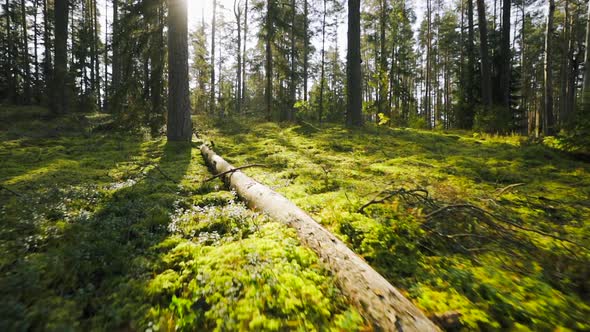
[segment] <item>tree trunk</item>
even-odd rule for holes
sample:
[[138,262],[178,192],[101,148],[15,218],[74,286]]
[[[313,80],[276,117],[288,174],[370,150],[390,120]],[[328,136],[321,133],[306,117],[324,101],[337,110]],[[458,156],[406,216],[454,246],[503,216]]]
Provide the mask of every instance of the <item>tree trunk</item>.
[[303,52],[303,81],[304,87],[303,96],[303,100],[306,101],[308,100],[308,82],[309,50],[309,33],[308,4],[308,0],[304,0],[304,28],[303,26],[304,31]]
[[15,72],[15,62],[13,51],[13,42],[11,28],[11,24],[10,17],[11,19],[10,5],[9,0],[5,0],[5,5],[6,11],[5,15],[6,19],[7,39],[7,65],[6,69],[7,73],[8,87],[7,92],[8,94],[7,99],[13,103],[15,102],[16,93]]
[[68,106],[68,101],[69,93],[65,90],[68,90],[67,75],[67,64],[68,60],[67,55],[67,40],[69,16],[69,0],[55,0],[55,7],[54,11],[55,17],[55,27],[54,42],[55,56],[54,71],[53,96],[52,111],[54,115],[67,113],[69,111]]
[[211,27],[212,31],[211,36],[211,69],[210,92],[210,111],[209,109],[210,114],[215,114],[216,105],[215,88],[215,43],[216,21],[216,17],[217,1],[213,0],[213,11]]
[[476,61],[475,48],[474,15],[473,0],[467,0],[467,16],[468,22],[467,53],[466,85],[465,88],[467,89],[465,98],[468,110],[465,114],[465,118],[462,126],[463,129],[469,129],[473,128],[474,116],[475,98],[474,94],[475,78],[475,65]]
[[23,37],[23,57],[24,75],[23,79],[24,85],[24,100],[25,104],[30,104],[32,99],[31,81],[29,49],[28,40],[28,35],[26,7],[25,0],[21,0],[22,29]]
[[[295,229],[300,239],[309,247],[317,253],[324,266],[334,274],[342,290],[357,307],[363,311],[373,326],[374,330],[381,331],[438,331],[439,329],[417,308],[383,277],[337,238],[289,200],[265,186],[255,181],[240,171],[236,171],[225,174],[224,179],[231,189],[235,190],[240,198],[246,202],[250,207],[255,207],[268,215],[272,218]],[[235,168],[203,144],[201,152],[207,164],[217,174],[230,171]]]
[[273,23],[273,19],[272,17],[274,14],[273,6],[274,0],[267,0],[265,23],[265,74],[266,79],[265,96],[266,119],[269,121],[272,119],[272,108],[273,92],[272,94],[273,86],[273,70],[272,47],[273,38],[274,34]]
[[39,91],[40,93],[40,80],[39,82],[40,74],[39,62],[38,47],[38,33],[39,35],[38,26],[38,16],[39,0],[34,0],[33,5],[34,3],[34,17],[33,24],[34,32],[34,41],[33,39],[34,47],[34,66],[35,70],[34,77],[35,83],[34,81],[35,97],[37,103],[40,99]]
[[327,0],[323,0],[323,5],[322,28],[322,47],[321,51],[320,86],[319,104],[318,115],[318,121],[321,127],[322,123],[322,119],[324,107],[323,106],[324,98],[325,76],[325,36],[327,8],[326,9],[327,4]]
[[590,109],[590,1],[588,4],[588,11],[586,25],[585,47],[584,66],[584,74],[583,89],[582,93],[583,93],[584,109]]
[[565,0],[564,9],[565,14],[563,23],[564,27],[563,30],[562,53],[560,67],[560,86],[559,109],[557,113],[558,114],[557,118],[559,122],[560,126],[564,124],[564,120],[567,116],[567,102],[569,74],[569,37],[571,26],[569,26],[570,13],[569,12],[569,0]]
[[[45,83],[44,88],[46,94],[51,94],[52,92],[51,84],[53,80],[52,73],[51,43],[50,38],[50,28],[48,7],[47,0],[43,0],[43,39],[44,52],[43,57],[43,74]],[[47,96],[51,105],[52,96]]]
[[241,114],[241,104],[242,98],[241,94],[242,82],[242,71],[241,36],[241,20],[242,10],[240,7],[242,1],[234,0],[234,14],[236,19],[237,31],[237,66],[236,79],[237,79],[235,100],[236,114]]
[[116,95],[118,90],[120,86],[121,70],[120,55],[120,36],[118,11],[119,9],[119,0],[113,0],[113,12],[112,35],[111,43],[112,49],[112,89],[113,95]]
[[425,118],[428,128],[431,128],[431,89],[430,91],[431,86],[430,83],[431,79],[430,75],[431,71],[431,44],[432,40],[431,35],[431,0],[427,0],[427,47],[425,57],[426,55],[425,80],[425,96],[424,100],[425,104]]
[[105,29],[104,27],[105,32],[104,36],[105,40],[104,47],[104,90],[103,109],[104,111],[108,111],[109,90],[108,79],[108,15],[106,14],[108,9],[108,3],[109,2],[105,1]]
[[247,48],[248,21],[248,0],[246,0],[244,8],[244,30],[242,58],[242,76],[241,74],[242,84],[241,94],[242,98],[241,103],[242,107],[244,105],[247,93],[246,86],[246,66],[247,56],[246,52]]
[[527,106],[528,96],[528,87],[527,72],[525,66],[525,61],[526,47],[525,38],[526,16],[526,3],[523,1],[521,5],[522,24],[521,27],[521,57],[520,61],[521,71],[521,109],[524,110],[523,120],[522,124],[524,129],[526,127],[526,134],[530,135],[532,134],[531,129],[529,118],[530,111],[529,111]]
[[348,28],[347,37],[348,41],[347,56],[347,124],[351,126],[363,126],[362,111],[362,85],[361,66],[360,19],[360,0],[348,0]]
[[502,63],[500,73],[500,77],[501,105],[509,111],[510,109],[510,89],[511,67],[510,31],[511,21],[511,4],[512,0],[503,0],[502,26],[501,49],[501,59]]
[[564,117],[564,121],[567,125],[571,124],[574,117],[574,110],[575,98],[577,94],[577,86],[576,82],[579,75],[579,63],[578,59],[579,53],[574,59],[574,46],[576,43],[576,36],[577,34],[575,22],[575,17],[578,15],[570,15],[570,26],[568,54],[568,60],[569,64],[568,73],[568,82],[566,107],[566,111]]
[[295,112],[294,107],[296,100],[296,58],[296,38],[295,34],[296,18],[296,4],[295,0],[291,0],[291,17],[290,40],[290,76],[289,89],[290,87],[289,96],[289,104],[286,108],[287,115],[286,120],[289,121],[293,121]]
[[391,108],[386,107],[387,105],[387,71],[386,30],[388,9],[386,0],[380,0],[379,27],[379,41],[380,45],[379,56],[378,77],[379,81],[378,86],[379,88],[378,113],[382,113],[391,118]]
[[552,74],[552,39],[555,4],[554,0],[549,0],[547,21],[545,35],[544,70],[544,88],[545,92],[544,97],[544,110],[543,133],[546,135],[553,135],[555,131],[554,125],[553,108],[553,97]]
[[187,9],[186,0],[168,0],[168,55],[169,71],[168,76],[169,88],[168,109],[167,136],[170,141],[185,141],[190,142],[192,135],[192,129],[190,105],[188,69],[188,39],[187,16]]
[[163,43],[163,7],[160,0],[152,0],[151,9],[152,31],[152,36],[150,46],[150,90],[151,108],[150,125],[152,133],[155,135],[162,125],[163,109],[162,95],[163,77],[163,61],[162,50],[164,46]]
[[93,46],[94,68],[95,76],[94,87],[94,91],[96,95],[97,100],[96,101],[98,107],[100,110],[102,106],[101,97],[101,79],[100,72],[99,49],[99,43],[100,41],[98,36],[99,32],[97,6],[97,0],[92,0],[93,16]]
[[481,87],[482,103],[488,112],[492,102],[491,76],[487,36],[487,32],[486,9],[484,0],[477,0],[480,40],[481,62]]

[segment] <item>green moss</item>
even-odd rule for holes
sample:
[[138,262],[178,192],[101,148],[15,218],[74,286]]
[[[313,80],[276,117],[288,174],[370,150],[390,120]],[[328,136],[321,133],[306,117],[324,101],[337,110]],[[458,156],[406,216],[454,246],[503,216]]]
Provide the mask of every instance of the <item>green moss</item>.
[[316,255],[300,246],[293,232],[247,209],[217,181],[202,182],[211,176],[195,146],[148,139],[127,133],[93,131],[93,122],[106,122],[101,116],[77,117],[78,125],[74,127],[72,119],[29,121],[45,113],[43,109],[12,108],[0,110],[0,116],[13,124],[0,133],[0,184],[18,194],[0,190],[0,330],[162,330],[214,330],[246,328],[284,329],[291,328],[359,330],[366,324],[337,289],[331,276],[318,265]]
[[[244,171],[290,198],[345,241],[394,284],[407,290],[411,298],[429,314],[441,314],[447,311],[460,311],[462,326],[467,330],[525,329],[544,330],[556,328],[585,329],[589,325],[588,270],[590,256],[587,252],[537,234],[524,232],[519,243],[508,247],[491,245],[493,256],[484,252],[468,254],[450,242],[435,242],[433,233],[423,231],[424,206],[408,204],[396,199],[368,208],[365,216],[356,210],[382,190],[402,188],[425,188],[433,198],[448,204],[467,202],[489,209],[495,209],[529,227],[566,237],[589,246],[590,216],[590,166],[543,145],[529,143],[526,138],[461,132],[449,133],[368,126],[362,129],[350,130],[340,126],[326,124],[322,130],[310,130],[309,126],[262,124],[240,118],[208,126],[203,131],[215,144],[217,151],[235,165],[281,161],[276,169],[252,168]],[[447,215],[444,222],[448,231],[463,232],[476,224],[460,215]],[[515,183],[523,184],[498,195],[502,188]],[[535,245],[536,251],[529,253],[529,241]],[[574,250],[576,258],[567,250]]]

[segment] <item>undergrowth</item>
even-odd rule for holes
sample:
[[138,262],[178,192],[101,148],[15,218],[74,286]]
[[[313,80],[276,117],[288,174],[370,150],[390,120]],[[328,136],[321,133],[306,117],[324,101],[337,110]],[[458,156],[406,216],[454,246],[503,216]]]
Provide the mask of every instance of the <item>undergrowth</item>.
[[[432,318],[451,313],[459,313],[459,322],[445,327],[451,329],[475,330],[590,330],[590,254],[586,248],[590,247],[590,166],[573,156],[519,136],[497,136],[456,132],[439,132],[367,126],[362,129],[349,129],[335,125],[324,125],[323,129],[308,124],[296,125],[255,122],[244,118],[217,120],[198,118],[203,136],[211,140],[217,152],[235,166],[254,163],[267,164],[269,168],[250,168],[243,171],[288,197],[346,242],[395,285],[403,289],[410,298]],[[577,243],[582,247],[534,232],[522,230],[498,221],[502,228],[482,233],[480,226],[485,220],[461,211],[440,214],[435,221],[428,215],[434,211],[430,206],[393,197],[382,204],[373,204],[360,213],[359,208],[384,190],[400,189],[425,189],[429,198],[441,205],[468,204],[497,215],[523,228],[536,230]],[[508,231],[513,235],[507,243],[502,235]]]
[[210,176],[195,145],[172,143],[135,134],[104,131],[105,116],[77,114],[66,118],[50,119],[43,108],[2,107],[0,111],[0,256],[0,331],[136,330],[157,331],[186,330],[358,330],[365,327],[364,320],[339,291],[330,275],[319,266],[316,254],[300,245],[293,231],[261,215],[250,211],[218,182],[202,182]]

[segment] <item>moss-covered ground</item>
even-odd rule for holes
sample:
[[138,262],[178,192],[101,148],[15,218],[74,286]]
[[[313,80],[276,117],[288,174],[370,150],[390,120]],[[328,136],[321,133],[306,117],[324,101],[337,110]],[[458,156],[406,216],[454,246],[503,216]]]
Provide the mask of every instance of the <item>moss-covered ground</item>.
[[[570,155],[518,136],[499,137],[462,132],[436,132],[368,126],[360,131],[333,125],[318,128],[312,125],[281,125],[241,119],[214,121],[201,118],[199,122],[203,136],[213,141],[216,151],[236,166],[257,163],[268,164],[268,168],[251,168],[243,171],[288,197],[341,238],[405,293],[432,318],[453,312],[460,314],[460,321],[446,327],[473,330],[590,330],[590,164],[577,160]],[[382,204],[372,204],[359,213],[359,208],[376,196],[383,197],[403,188],[407,191],[415,189],[426,190],[430,196],[394,195]],[[469,208],[448,209],[437,212],[436,208],[469,203]],[[471,206],[486,211],[483,215]]]
[[358,330],[365,326],[363,319],[336,287],[333,278],[319,265],[317,257],[308,249],[301,246],[292,230],[244,207],[232,193],[224,190],[221,181],[202,182],[210,176],[195,145],[167,143],[165,139],[152,139],[139,134],[112,132],[101,116],[78,115],[51,120],[44,109],[1,107],[0,112],[0,279],[0,331],[39,331],[218,330]]

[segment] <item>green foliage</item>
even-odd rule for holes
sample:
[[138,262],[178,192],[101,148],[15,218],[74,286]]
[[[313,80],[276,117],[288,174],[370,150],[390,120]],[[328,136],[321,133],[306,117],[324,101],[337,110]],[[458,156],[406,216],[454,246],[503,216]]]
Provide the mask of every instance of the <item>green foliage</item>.
[[484,107],[478,107],[476,111],[473,127],[473,130],[494,133],[509,133],[513,129],[512,124],[513,117],[512,110],[501,106],[494,106],[489,109],[485,109]]
[[378,125],[384,125],[388,124],[391,120],[390,118],[383,113],[379,113],[378,115],[378,119],[379,119]]
[[422,116],[411,114],[408,122],[408,126],[411,128],[418,129],[426,129],[428,128],[428,124],[425,118]]
[[[235,199],[235,194],[222,190],[221,180],[203,183],[210,175],[194,146],[162,140],[148,140],[128,133],[92,131],[92,123],[99,122],[100,116],[85,117],[84,128],[69,127],[70,119],[34,121],[45,110],[20,108],[2,109],[0,115],[12,124],[9,130],[0,130],[0,185],[9,189],[0,191],[0,330],[143,330],[156,331],[189,330],[284,329],[359,330],[365,326],[364,320],[339,291],[330,275],[320,267],[314,253],[301,246],[293,231],[249,210]],[[63,134],[57,137],[56,128]]]
[[296,114],[297,118],[302,119],[308,119],[313,118],[312,109],[310,102],[302,100],[299,100],[294,103],[294,109],[296,110]]
[[[501,238],[463,239],[458,244],[480,246],[486,250],[467,252],[450,239],[437,241],[435,232],[425,229],[425,207],[396,199],[368,207],[365,214],[357,213],[358,208],[382,190],[402,188],[426,188],[433,198],[450,204],[466,202],[501,212],[525,226],[568,238],[588,246],[590,209],[586,203],[590,186],[590,167],[542,144],[530,143],[525,137],[463,132],[435,132],[368,125],[360,131],[327,124],[321,129],[304,126],[280,126],[272,123],[258,124],[242,119],[206,129],[203,133],[216,142],[216,150],[235,164],[272,163],[273,169],[254,168],[244,171],[285,195],[345,241],[394,284],[406,290],[411,299],[429,315],[459,311],[462,330],[583,330],[589,328],[590,307],[587,295],[589,253],[574,246],[529,232],[522,233],[518,243],[495,244]],[[438,230],[467,235],[479,223],[459,213],[449,213],[441,218]],[[502,188],[515,183],[525,183],[498,195]],[[338,186],[326,186],[326,181]]]

